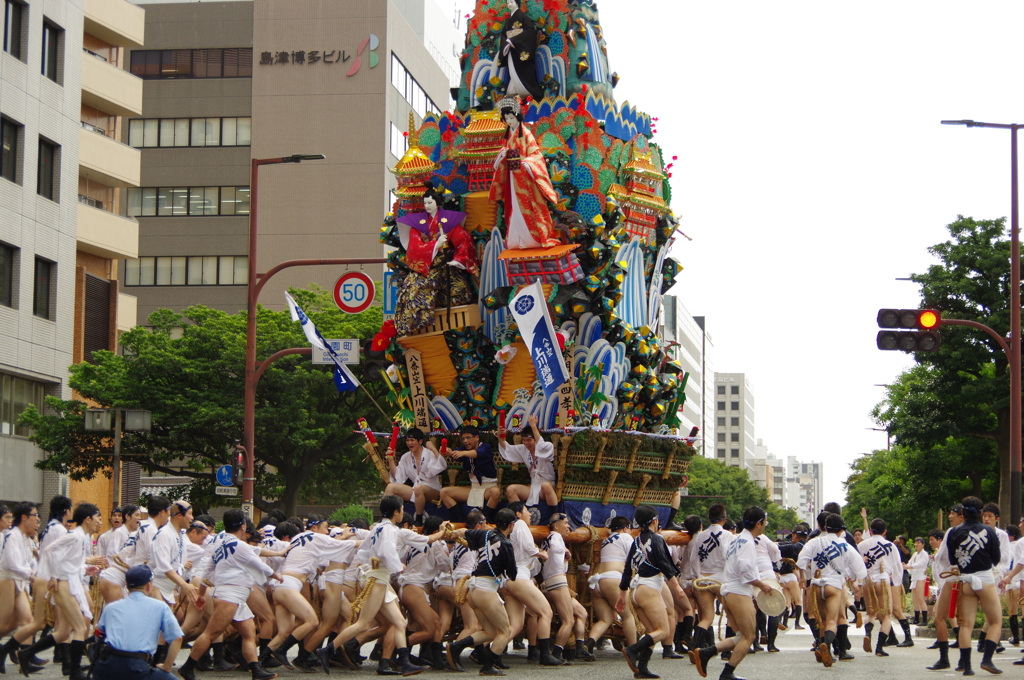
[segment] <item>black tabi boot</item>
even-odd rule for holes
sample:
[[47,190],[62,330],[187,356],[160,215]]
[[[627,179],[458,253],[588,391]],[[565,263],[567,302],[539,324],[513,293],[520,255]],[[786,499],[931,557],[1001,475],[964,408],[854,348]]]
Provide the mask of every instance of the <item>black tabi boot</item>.
[[695,618],[692,616],[687,616],[683,618],[682,625],[683,626],[681,638],[680,638],[683,645],[690,646],[695,622]]
[[283,643],[278,648],[271,650],[271,656],[279,662],[283,666],[294,671],[294,667],[287,657],[287,652],[300,641],[290,634]]
[[672,644],[666,643],[662,643],[662,649],[663,647],[662,656],[663,659],[680,659],[684,658],[682,655],[675,653],[674,649]]
[[260,639],[258,662],[262,668],[269,669],[281,667],[281,663],[272,655],[272,651],[269,645],[271,641],[270,639]]
[[597,641],[592,638],[587,638],[584,643],[584,645],[590,655],[591,659],[589,660],[596,660],[594,653],[597,647]]
[[821,641],[818,646],[818,651],[821,657],[821,663],[827,668],[832,666],[833,660],[831,648],[836,636],[832,631],[826,631]]
[[552,642],[551,638],[538,639],[539,655],[539,664],[542,666],[559,666],[565,664],[564,660],[558,658],[552,655],[551,650]]
[[644,647],[641,651],[639,658],[638,668],[638,672],[633,675],[638,680],[656,680],[661,677],[649,671],[648,664],[653,652],[653,647]]
[[383,676],[396,676],[402,674],[398,671],[391,669],[392,661],[390,658],[384,657],[382,653],[377,662],[376,674]]
[[162,664],[166,659],[169,649],[169,644],[159,644],[153,656],[152,665],[155,666]]
[[698,673],[702,677],[706,677],[707,663],[717,654],[717,650],[714,646],[691,650],[690,654]]
[[[797,604],[794,608],[793,618],[794,620],[794,630],[801,630],[805,628],[800,624],[802,617],[802,606]],[[806,620],[806,617],[803,618]]]
[[911,637],[910,628],[910,622],[905,618],[900,621],[900,622],[904,635],[904,641],[899,643],[896,647],[902,648],[913,647],[914,643]]
[[927,610],[921,611],[920,623],[919,625],[923,627],[928,625],[928,619]]
[[884,642],[884,646],[897,646],[898,642],[893,627],[891,627],[887,637]]
[[948,641],[941,641],[937,642],[939,653],[939,660],[932,666],[926,667],[927,670],[945,670],[950,668],[948,657]]
[[195,674],[195,670],[198,665],[196,660],[188,657],[182,666],[178,670],[178,674],[185,680],[197,680],[197,676]]
[[71,660],[71,672],[69,676],[70,680],[86,680],[88,676],[82,669],[82,660],[86,650],[86,644],[84,640],[73,640],[70,644],[69,649],[69,653]]
[[[735,634],[733,630],[730,626],[726,625],[725,635],[725,639],[733,638]],[[731,659],[732,651],[728,650],[721,653],[720,657],[723,661],[727,661]],[[712,641],[714,638],[712,634]]]
[[577,639],[575,642],[575,658],[588,662],[596,661],[596,659],[582,639]]
[[997,646],[997,642],[990,640],[986,640],[984,650],[983,657],[980,666],[982,669],[992,674],[1000,674],[1003,672],[995,667],[991,657],[995,653]]
[[471,635],[467,637],[448,643],[446,650],[446,658],[449,664],[458,672],[464,672],[465,670],[461,663],[461,654],[467,648],[473,646],[473,639]]
[[839,625],[837,628],[836,642],[835,646],[836,650],[835,658],[840,661],[847,661],[852,660],[856,657],[849,653],[850,645],[848,638],[848,625]]
[[6,660],[10,654],[13,664],[16,658],[14,651],[20,647],[13,635],[0,649],[0,674],[6,674]]
[[539,651],[537,645],[528,645],[527,650],[528,651],[527,658],[527,663],[537,663],[539,656]]
[[273,680],[279,676],[275,673],[271,673],[263,668],[258,661],[247,664],[247,666],[251,674],[252,680]]
[[744,680],[734,674],[736,668],[730,664],[726,664],[723,668],[718,680]]
[[968,647],[960,649],[960,661],[957,668],[958,671],[962,671],[963,675],[967,676],[975,674],[971,666],[971,655],[972,649]]
[[70,675],[70,665],[71,663],[69,651],[70,646],[70,642],[65,643],[57,643],[55,646],[55,650],[54,659],[56,660],[58,656],[60,657],[61,669],[62,675],[66,677]]
[[563,659],[566,663],[566,665],[573,665],[576,655],[576,649],[575,644],[570,644],[568,642],[564,648],[556,646],[554,650],[556,656]]
[[682,531],[683,527],[680,526],[675,523],[674,520],[678,512],[678,508],[670,508],[669,516],[667,521],[663,529],[673,531]]
[[635,644],[624,647],[622,651],[624,657],[625,657],[630,668],[633,673],[639,673],[639,660],[642,649],[649,647],[653,647],[654,641],[650,635],[644,634]]
[[977,644],[977,651],[981,654],[984,650],[984,643],[986,639],[986,633],[983,629],[979,633]]
[[214,672],[214,667],[212,654],[213,652],[212,648],[206,651],[200,658],[195,661],[195,669],[204,672]]
[[33,664],[30,660],[40,652],[55,646],[55,642],[51,633],[40,637],[40,639],[28,648],[17,652],[17,659],[22,675],[26,676],[40,671],[43,667]]
[[443,643],[439,642],[431,642],[431,649],[433,657],[433,670],[438,671],[443,671],[456,672],[455,668],[450,665],[447,661]]
[[876,644],[875,649],[875,656],[880,656],[882,657],[889,656],[888,653],[884,651],[886,637],[882,631],[880,631]]
[[813,640],[812,649],[816,649],[820,638],[818,627],[815,619],[807,619],[807,626],[810,631],[812,635]]
[[874,622],[869,622],[864,625],[865,635],[863,645],[863,649],[866,653],[870,653],[872,649],[871,637],[874,626]]
[[680,621],[675,626],[673,637],[673,643],[675,650],[679,653],[685,652],[682,640],[683,637],[684,623]]
[[[41,658],[31,654],[28,659],[31,664],[42,667],[50,663],[50,660]],[[12,663],[17,664],[17,656],[13,650],[8,655],[8,657]],[[22,652],[28,650],[31,645],[22,645],[14,647]]]
[[489,647],[483,647],[477,652],[483,661],[479,674],[483,676],[506,676],[505,672],[495,667],[495,661],[499,657],[491,651]]
[[770,653],[778,652],[780,651],[775,644],[779,628],[781,617],[769,617],[767,623],[767,651]]
[[[65,648],[61,647],[59,648],[55,646],[55,650],[53,656],[53,663],[65,663],[67,655]],[[48,627],[44,631],[44,635],[51,634],[53,630]]]
[[[693,630],[687,652],[699,649],[704,646],[704,637],[706,633],[704,628],[697,626]],[[691,662],[692,664],[692,657]]]
[[213,657],[213,670],[217,672],[226,672],[236,669],[239,665],[228,662],[225,658],[225,643],[213,643],[211,646]]
[[753,646],[756,651],[761,651],[760,645],[767,644],[767,616],[758,609],[755,615],[755,637],[753,641]]
[[405,648],[397,649],[395,653],[399,661],[401,672],[404,677],[420,674],[427,668],[411,664],[408,647],[404,647]]

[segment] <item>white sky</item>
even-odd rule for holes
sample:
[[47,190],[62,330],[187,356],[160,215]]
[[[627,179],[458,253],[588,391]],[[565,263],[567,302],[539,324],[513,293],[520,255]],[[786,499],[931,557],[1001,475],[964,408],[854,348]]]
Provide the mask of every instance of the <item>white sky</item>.
[[673,170],[674,209],[689,237],[676,254],[685,268],[674,291],[693,314],[706,316],[715,345],[715,370],[745,373],[751,379],[756,400],[756,433],[775,455],[825,462],[825,500],[844,500],[842,485],[857,454],[886,446],[886,433],[870,431],[869,410],[884,395],[881,387],[912,362],[907,355],[875,349],[878,308],[918,305],[917,285],[893,279],[924,271],[934,260],[924,249],[948,237],[944,227],[959,214],[984,219],[1010,215],[1009,131],[940,126],[942,118],[1023,124],[1020,29],[1024,22],[1024,3],[1014,2],[699,2],[675,0],[600,0],[598,4],[612,70],[622,76],[615,96],[658,118],[656,141],[669,156],[679,155]]

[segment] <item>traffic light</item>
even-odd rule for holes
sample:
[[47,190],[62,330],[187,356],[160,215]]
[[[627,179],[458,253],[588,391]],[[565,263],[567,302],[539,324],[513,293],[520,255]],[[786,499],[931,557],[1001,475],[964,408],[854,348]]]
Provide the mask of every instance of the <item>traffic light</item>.
[[236,448],[236,457],[234,471],[235,479],[235,483],[238,487],[243,485],[245,469],[245,458],[242,447]]
[[924,351],[936,351],[940,345],[939,327],[941,323],[941,315],[939,311],[927,309],[880,309],[877,316],[878,327],[884,329],[900,329],[879,331],[876,338],[876,344],[879,350],[899,350],[907,352]]

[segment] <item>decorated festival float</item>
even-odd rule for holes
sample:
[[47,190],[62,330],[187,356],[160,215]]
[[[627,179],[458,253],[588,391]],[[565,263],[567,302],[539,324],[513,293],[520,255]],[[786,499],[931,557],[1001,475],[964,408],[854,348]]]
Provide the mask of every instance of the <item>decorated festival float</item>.
[[[383,365],[397,424],[429,431],[439,448],[466,424],[477,424],[495,452],[500,486],[530,482],[527,469],[501,460],[493,432],[505,424],[511,443],[534,414],[547,440],[554,442],[558,500],[574,526],[601,526],[641,504],[659,507],[663,526],[677,503],[694,450],[691,439],[677,432],[688,374],[668,354],[659,333],[662,294],[673,285],[680,268],[668,255],[678,233],[678,222],[669,208],[671,164],[653,141],[656,120],[613,97],[618,74],[612,74],[596,4],[588,0],[479,0],[469,21],[455,112],[427,115],[418,129],[410,122],[408,150],[393,170],[398,180],[397,199],[383,223],[381,242],[393,248],[388,263],[399,291],[395,316],[372,341],[368,358]],[[386,485],[388,433],[378,433],[365,447]],[[444,485],[469,485],[460,462],[451,463]],[[532,523],[545,524],[551,509],[541,502]],[[428,513],[446,516],[446,508],[429,506]],[[578,538],[595,539],[584,527]],[[396,436],[398,456],[406,449]]]

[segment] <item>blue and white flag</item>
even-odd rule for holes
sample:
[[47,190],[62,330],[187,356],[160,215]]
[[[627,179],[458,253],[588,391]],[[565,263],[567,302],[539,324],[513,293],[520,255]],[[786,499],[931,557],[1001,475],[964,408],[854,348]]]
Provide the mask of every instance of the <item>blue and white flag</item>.
[[334,375],[334,382],[339,392],[354,391],[359,387],[360,383],[337,354],[326,341],[309,318],[297,304],[293,298],[286,292],[285,297],[293,321],[299,321],[303,331],[312,346],[325,352],[331,357],[335,364]]
[[520,291],[511,301],[510,307],[524,341],[529,350],[546,397],[551,397],[559,392],[559,387],[569,379],[552,323],[547,313],[545,296],[540,282],[535,282]]

